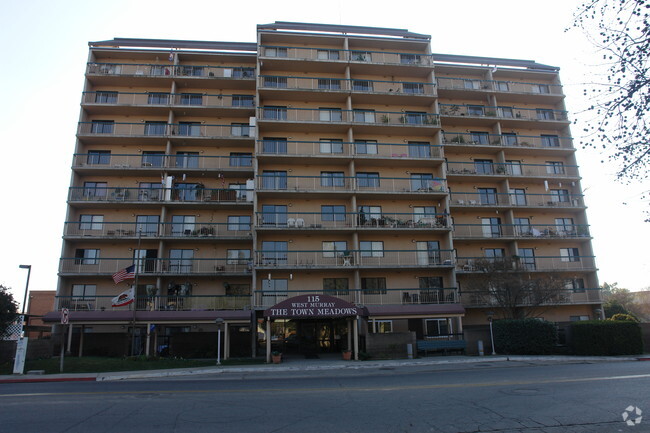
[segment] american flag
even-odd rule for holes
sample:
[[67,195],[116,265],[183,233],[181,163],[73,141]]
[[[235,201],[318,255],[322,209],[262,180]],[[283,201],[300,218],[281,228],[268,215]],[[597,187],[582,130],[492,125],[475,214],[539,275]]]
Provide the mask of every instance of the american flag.
[[117,284],[128,279],[134,279],[135,277],[135,265],[131,265],[131,266],[124,268],[126,269],[119,270],[119,271],[112,275],[112,277],[116,285]]

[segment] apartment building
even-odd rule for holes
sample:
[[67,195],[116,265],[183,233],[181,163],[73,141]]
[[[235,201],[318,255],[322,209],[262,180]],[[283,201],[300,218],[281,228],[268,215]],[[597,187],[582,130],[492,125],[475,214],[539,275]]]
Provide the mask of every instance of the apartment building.
[[[45,319],[58,323],[63,308],[69,310],[69,348],[84,353],[113,354],[135,353],[216,356],[217,335],[223,333],[222,357],[271,354],[271,350],[313,356],[349,349],[357,356],[371,337],[415,333],[417,340],[462,339],[464,326],[484,326],[494,305],[463,291],[464,280],[482,271],[475,266],[483,258],[514,257],[529,270],[541,274],[558,271],[566,281],[567,300],[546,310],[543,317],[556,323],[600,316],[598,283],[578,171],[558,69],[532,61],[432,54],[430,36],[395,29],[278,22],[259,26],[257,43],[119,39],[90,43],[60,263],[56,310]],[[110,300],[133,284],[137,288],[135,303],[114,308]],[[135,279],[115,284],[110,276],[135,263]]]

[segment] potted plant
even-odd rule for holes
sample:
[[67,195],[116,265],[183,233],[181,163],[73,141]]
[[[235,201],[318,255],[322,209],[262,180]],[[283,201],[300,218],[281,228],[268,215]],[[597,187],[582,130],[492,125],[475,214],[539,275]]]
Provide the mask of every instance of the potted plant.
[[348,349],[346,349],[342,351],[342,359],[347,361],[351,360],[352,351]]
[[272,357],[272,361],[274,364],[278,364],[281,363],[282,357],[282,353],[278,351],[274,351],[271,353]]

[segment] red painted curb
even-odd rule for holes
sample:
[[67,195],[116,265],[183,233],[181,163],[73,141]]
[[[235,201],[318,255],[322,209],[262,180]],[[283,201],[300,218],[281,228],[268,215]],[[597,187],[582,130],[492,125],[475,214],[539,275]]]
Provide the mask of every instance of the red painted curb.
[[650,361],[650,358],[637,358],[639,362],[640,361]]
[[92,377],[83,377],[81,378],[38,378],[10,379],[4,379],[0,380],[0,383],[27,383],[48,382],[57,382],[80,381],[96,381],[96,378]]

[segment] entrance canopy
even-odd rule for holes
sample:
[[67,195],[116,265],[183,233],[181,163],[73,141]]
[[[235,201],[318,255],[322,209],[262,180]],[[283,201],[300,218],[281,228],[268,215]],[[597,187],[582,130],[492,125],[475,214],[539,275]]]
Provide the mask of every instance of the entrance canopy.
[[271,307],[264,311],[264,317],[272,319],[291,319],[324,318],[338,318],[362,316],[366,316],[367,312],[365,308],[356,306],[339,298],[327,295],[320,294],[318,295],[301,295],[287,299]]

